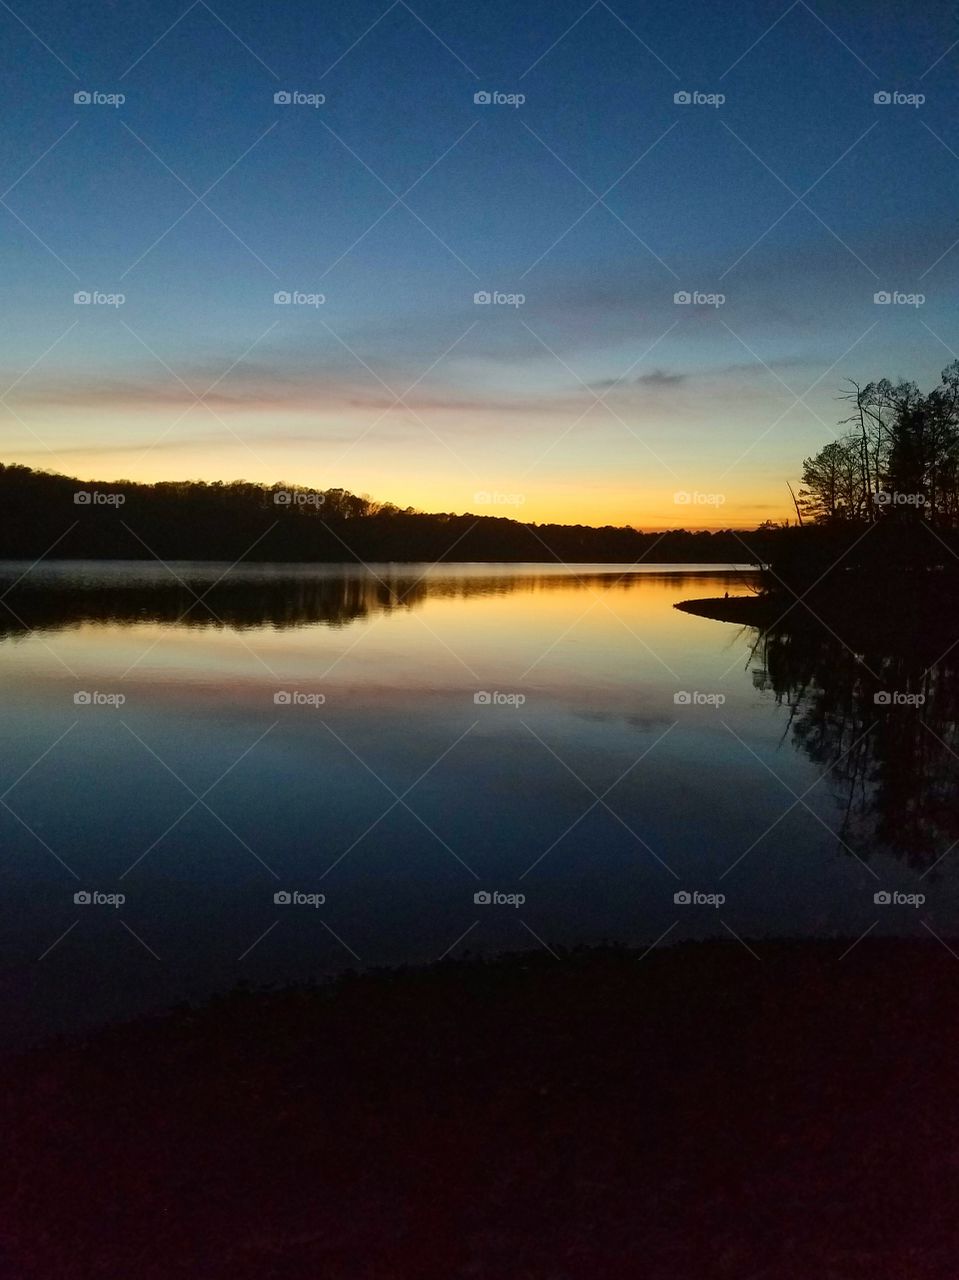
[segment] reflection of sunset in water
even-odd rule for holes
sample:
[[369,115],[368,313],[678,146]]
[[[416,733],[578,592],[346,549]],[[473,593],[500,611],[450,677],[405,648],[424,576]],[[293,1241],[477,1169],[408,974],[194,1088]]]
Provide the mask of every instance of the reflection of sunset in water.
[[[128,894],[131,925],[174,966],[114,982],[115,945],[104,917],[89,913],[46,963],[38,1017],[67,1025],[80,1016],[153,1007],[189,992],[200,996],[244,978],[273,981],[335,971],[347,963],[379,964],[434,959],[468,928],[473,950],[494,951],[526,945],[509,913],[474,914],[477,888],[526,894],[525,922],[551,944],[719,935],[725,928],[715,907],[676,908],[674,893],[724,894],[722,920],[744,937],[855,934],[870,926],[877,883],[914,891],[917,830],[874,820],[891,801],[909,813],[901,786],[940,801],[926,825],[922,867],[939,857],[950,826],[943,816],[952,776],[931,761],[935,742],[916,718],[888,721],[843,761],[851,737],[869,729],[853,672],[832,647],[785,636],[758,646],[755,631],[676,611],[679,600],[748,592],[751,578],[740,570],[523,566],[246,567],[212,587],[224,567],[177,565],[178,583],[159,565],[51,565],[11,592],[0,649],[5,714],[0,789],[12,788],[0,816],[7,879],[3,921],[11,957],[37,955],[68,925],[76,883]],[[236,960],[275,919],[272,894],[283,886],[326,894],[325,930],[289,914],[241,964]],[[946,918],[956,905],[948,858],[922,885]],[[903,912],[886,914],[879,931],[916,932],[918,917]],[[931,701],[937,734],[945,735],[950,683]],[[123,694],[121,706],[76,704],[76,693]],[[894,766],[905,784],[876,786],[876,772]],[[14,982],[13,1025],[27,1025]]]

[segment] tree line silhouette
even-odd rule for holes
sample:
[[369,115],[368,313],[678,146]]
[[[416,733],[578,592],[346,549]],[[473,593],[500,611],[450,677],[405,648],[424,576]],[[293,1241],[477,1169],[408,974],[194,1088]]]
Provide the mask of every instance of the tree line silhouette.
[[744,563],[761,557],[767,532],[745,539],[731,531],[646,533],[627,527],[527,523],[501,516],[418,512],[334,488],[318,491],[295,485],[236,482],[87,482],[18,465],[0,466],[0,559],[32,559],[51,552],[57,558],[256,560],[286,562],[482,561],[503,562],[632,563],[648,557],[660,563]]
[[794,498],[797,520],[779,532],[769,548],[766,594],[790,603],[799,597],[834,628],[839,619],[888,630],[891,623],[914,630],[956,630],[959,611],[959,364],[958,360],[943,369],[939,385],[924,394],[913,381],[883,379],[862,385],[851,379],[841,397],[852,410],[839,424],[844,432],[802,463],[802,484]]
[[959,566],[959,359],[943,369],[939,385],[924,393],[912,381],[883,379],[862,385],[852,380],[841,398],[851,406],[840,436],[803,461],[795,523],[767,521],[756,530],[639,532],[636,528],[524,522],[504,516],[421,512],[336,488],[314,490],[295,485],[230,482],[87,482],[18,465],[0,467],[0,558],[20,559],[44,556],[54,543],[57,558],[188,559],[321,562],[448,561],[607,563],[770,563],[770,589],[836,588],[838,566],[874,591],[879,578],[902,585],[915,571],[948,573]]
[[883,379],[861,386],[853,380],[841,397],[852,405],[852,413],[840,423],[848,430],[803,463],[802,483],[797,502],[799,518],[832,524],[894,522],[901,525],[923,522],[943,530],[959,527],[959,360],[943,369],[939,386],[924,394],[913,381]]

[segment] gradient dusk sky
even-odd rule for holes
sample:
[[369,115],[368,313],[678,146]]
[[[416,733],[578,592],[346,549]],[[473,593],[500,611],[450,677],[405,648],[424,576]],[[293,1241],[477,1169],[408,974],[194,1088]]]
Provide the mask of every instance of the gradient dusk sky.
[[[539,0],[533,4],[368,0],[333,6],[260,0],[65,3],[61,0],[20,0],[0,8],[6,105],[0,171],[4,298],[0,459],[93,479],[245,479],[351,489],[415,508],[657,528],[745,525],[792,514],[785,484],[836,429],[842,378],[908,377],[930,385],[959,349],[958,7],[770,0],[742,3]],[[723,504],[677,504],[676,492],[722,496]],[[324,296],[322,305],[275,303],[276,293]],[[275,94],[326,95],[323,103],[273,101]],[[482,291],[526,300],[475,303]],[[78,292],[126,299],[76,304]],[[726,300],[676,302],[681,292]],[[497,505],[496,494],[522,498],[522,506]]]

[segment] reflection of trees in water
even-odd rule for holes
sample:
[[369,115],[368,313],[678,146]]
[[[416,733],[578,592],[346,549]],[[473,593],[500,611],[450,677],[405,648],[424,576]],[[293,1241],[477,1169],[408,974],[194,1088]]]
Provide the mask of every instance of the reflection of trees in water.
[[[508,574],[429,576],[385,571],[377,576],[365,574],[293,574],[235,575],[206,590],[215,579],[189,578],[189,587],[168,576],[155,581],[104,582],[102,577],[80,586],[70,575],[18,583],[2,601],[0,612],[0,637],[24,635],[32,630],[56,630],[91,622],[131,625],[146,623],[179,623],[184,626],[247,629],[269,626],[279,629],[315,624],[338,627],[379,614],[419,607],[429,598],[462,598],[564,590],[597,592],[635,587],[639,582],[663,581],[664,575],[641,574]],[[679,588],[698,579],[698,575],[670,574],[667,581]]]
[[[789,729],[793,743],[825,772],[844,809],[840,835],[861,857],[880,846],[921,867],[931,866],[959,837],[959,645],[947,655],[904,644],[900,649],[860,650],[861,661],[825,628],[770,631],[758,637],[753,656],[759,661],[753,672],[755,686],[774,691],[778,700],[789,707]],[[877,705],[876,693],[923,696],[922,705]]]
[[58,630],[89,622],[125,625],[163,623],[197,627],[225,626],[241,630],[267,626],[283,629],[316,621],[338,627],[374,613],[398,607],[397,595],[374,580],[320,580],[312,582],[293,579],[248,584],[220,584],[207,591],[207,584],[193,583],[193,591],[175,582],[149,585],[36,588],[18,589],[3,601],[4,609],[0,617],[0,635],[26,634],[29,630]]

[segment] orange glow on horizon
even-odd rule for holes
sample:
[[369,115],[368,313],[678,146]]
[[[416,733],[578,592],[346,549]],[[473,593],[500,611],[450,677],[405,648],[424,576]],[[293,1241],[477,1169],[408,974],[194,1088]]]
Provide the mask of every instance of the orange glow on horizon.
[[232,449],[159,451],[132,447],[110,450],[77,448],[53,455],[41,449],[6,455],[3,460],[69,476],[86,484],[130,482],[149,483],[189,480],[206,482],[243,480],[265,484],[286,483],[319,489],[339,488],[426,513],[444,512],[509,518],[528,523],[628,527],[651,533],[680,529],[712,531],[726,528],[753,529],[765,519],[786,520],[791,514],[788,504],[774,492],[746,488],[741,481],[724,493],[702,481],[680,489],[668,474],[663,485],[625,480],[577,482],[564,477],[560,482],[532,476],[513,482],[499,474],[482,483],[455,474],[454,464],[441,472],[408,474],[355,456],[344,458],[339,467],[306,456],[272,463],[239,445]]

